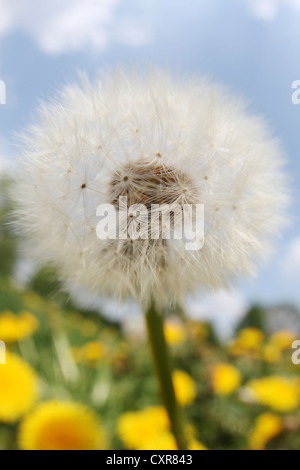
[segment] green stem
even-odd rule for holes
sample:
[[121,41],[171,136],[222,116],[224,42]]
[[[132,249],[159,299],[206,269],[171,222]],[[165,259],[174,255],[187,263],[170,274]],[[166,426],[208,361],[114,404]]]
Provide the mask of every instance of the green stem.
[[148,337],[151,348],[152,356],[155,370],[158,380],[163,403],[168,413],[171,425],[171,429],[174,436],[179,450],[187,450],[187,440],[185,434],[185,430],[183,412],[176,399],[172,378],[172,370],[171,361],[164,333],[163,324],[163,316],[162,312],[158,312],[154,302],[152,302],[146,313],[146,321],[148,333]]

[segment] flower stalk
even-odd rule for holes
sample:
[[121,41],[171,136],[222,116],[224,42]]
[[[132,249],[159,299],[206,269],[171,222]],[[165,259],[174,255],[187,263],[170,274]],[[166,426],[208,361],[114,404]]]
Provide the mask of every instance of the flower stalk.
[[171,426],[171,430],[174,436],[179,450],[187,450],[187,439],[185,433],[185,426],[183,412],[176,399],[174,387],[172,379],[172,369],[171,360],[164,333],[162,312],[158,311],[153,299],[146,313],[146,320],[149,344],[150,344],[153,362],[160,389],[161,398],[169,416]]

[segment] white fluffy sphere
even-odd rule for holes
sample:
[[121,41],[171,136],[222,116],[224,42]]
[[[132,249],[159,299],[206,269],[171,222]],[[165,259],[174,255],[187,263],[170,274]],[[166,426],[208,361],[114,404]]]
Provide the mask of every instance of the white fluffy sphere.
[[[258,260],[269,251],[271,239],[282,223],[282,212],[286,203],[285,178],[282,168],[283,159],[277,141],[272,138],[261,118],[249,115],[240,99],[231,95],[222,86],[203,80],[174,79],[167,73],[155,71],[142,74],[119,71],[99,77],[93,85],[84,77],[80,84],[65,87],[54,101],[40,106],[37,122],[25,133],[23,157],[25,161],[15,192],[18,222],[30,241],[30,247],[39,261],[55,265],[67,289],[72,292],[88,292],[92,295],[107,294],[123,298],[132,296],[147,305],[152,295],[164,305],[182,301],[185,294],[200,285],[213,288],[224,287],[238,275],[252,273]],[[102,203],[113,204],[119,195],[127,195],[130,202],[145,204],[149,208],[152,202],[204,204],[205,213],[204,247],[191,251],[176,240],[101,240],[96,236],[97,208]]]

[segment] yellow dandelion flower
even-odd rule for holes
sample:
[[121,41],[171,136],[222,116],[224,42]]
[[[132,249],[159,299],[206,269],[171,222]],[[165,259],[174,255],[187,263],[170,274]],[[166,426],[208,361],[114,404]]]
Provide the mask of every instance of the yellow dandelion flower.
[[199,441],[195,440],[197,439],[192,439],[189,444],[188,449],[189,450],[207,450],[207,448],[204,444]]
[[14,354],[7,352],[6,355],[6,364],[0,366],[0,421],[11,423],[16,421],[31,408],[37,396],[37,378],[35,373],[29,365],[21,358]]
[[262,347],[261,355],[262,359],[268,362],[274,363],[279,361],[282,357],[281,350],[277,345],[271,342]]
[[271,342],[275,345],[281,350],[288,349],[290,349],[293,342],[296,338],[296,333],[290,330],[280,330],[276,332],[270,337]]
[[105,356],[106,350],[105,346],[99,341],[91,341],[80,347],[76,346],[72,348],[73,355],[76,361],[88,365],[94,365]]
[[211,373],[211,381],[213,390],[216,394],[225,395],[229,394],[233,392],[240,386],[242,378],[240,373],[238,369],[232,365],[227,363],[223,363],[216,363],[212,366]]
[[151,442],[152,439],[156,438],[157,434],[164,432],[169,429],[169,419],[166,410],[160,406],[151,406],[142,410],[133,412],[126,412],[121,415],[118,421],[117,428],[118,435],[126,447],[130,449],[138,449],[145,444],[146,441]]
[[169,430],[165,430],[165,431],[158,433],[154,435],[149,439],[142,441],[136,450],[178,450],[178,448],[175,439],[173,435]]
[[93,410],[80,403],[72,402],[64,402],[54,400],[42,403],[30,414],[29,414],[21,424],[19,431],[19,445],[22,450],[97,450],[105,448],[106,442],[105,434],[99,424],[97,416]]
[[254,428],[250,433],[249,438],[249,448],[252,450],[264,450],[267,442],[282,432],[283,428],[283,423],[281,418],[275,414],[266,412],[260,415],[256,420]]
[[256,328],[250,327],[243,329],[239,331],[238,336],[234,340],[229,343],[229,349],[232,355],[249,355],[257,357],[258,352],[259,352],[263,342],[264,336],[263,332]]
[[253,380],[247,384],[247,389],[251,394],[255,401],[279,411],[286,412],[296,409],[300,403],[299,389],[297,384],[297,380],[290,378],[275,375]]
[[180,370],[175,370],[173,373],[173,381],[175,392],[176,397],[179,403],[184,406],[192,403],[195,399],[197,394],[197,390],[196,383],[190,375],[184,371]]
[[36,317],[29,312],[25,311],[17,315],[12,312],[7,310],[0,314],[0,337],[2,341],[8,342],[12,342],[19,341],[33,334],[37,330],[39,323]]
[[183,325],[177,321],[168,319],[170,320],[166,320],[164,327],[164,331],[166,339],[166,340],[169,344],[174,345],[180,344],[184,342],[186,338],[186,331]]
[[103,358],[105,354],[105,346],[99,341],[91,341],[83,346],[82,351],[84,357],[86,361],[97,361]]
[[247,349],[259,349],[263,341],[264,337],[264,336],[263,332],[256,328],[250,327],[240,330],[240,331],[237,338],[239,345]]
[[[139,446],[137,450],[178,450],[177,444],[173,435],[170,431],[166,430],[166,431],[156,434],[152,439],[145,441]],[[188,450],[207,450],[207,448],[200,442],[193,438],[188,445]]]

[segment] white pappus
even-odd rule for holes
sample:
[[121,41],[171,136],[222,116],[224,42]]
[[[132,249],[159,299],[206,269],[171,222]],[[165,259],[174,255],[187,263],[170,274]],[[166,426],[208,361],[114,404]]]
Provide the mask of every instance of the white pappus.
[[[121,299],[133,297],[145,306],[153,295],[162,306],[182,302],[186,294],[199,286],[210,288],[226,287],[240,275],[253,274],[257,261],[269,252],[273,236],[283,224],[286,201],[286,177],[282,168],[284,162],[279,144],[271,135],[262,119],[248,113],[243,101],[218,84],[204,80],[174,78],[167,72],[156,70],[143,72],[120,70],[102,75],[92,83],[84,76],[79,85],[65,86],[54,101],[40,106],[36,122],[23,135],[23,164],[14,195],[17,205],[16,215],[19,226],[28,241],[28,247],[40,262],[54,264],[67,290],[76,294],[116,296]],[[154,203],[203,204],[205,209],[204,245],[200,250],[188,251],[183,244],[173,239],[122,240],[114,239],[101,240],[96,236],[97,208],[100,204],[115,204],[118,196],[128,196],[128,204],[142,203],[148,208]]]

